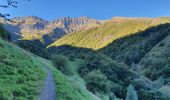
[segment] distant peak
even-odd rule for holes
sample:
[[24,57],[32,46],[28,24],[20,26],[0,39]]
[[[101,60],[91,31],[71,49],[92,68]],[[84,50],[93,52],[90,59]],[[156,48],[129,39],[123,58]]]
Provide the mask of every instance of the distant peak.
[[85,16],[82,16],[78,17],[65,17],[57,18],[56,20],[69,19],[92,19],[92,18]]
[[16,19],[34,19],[43,20],[44,22],[44,19],[36,16],[25,16],[21,17],[16,17],[12,18],[15,20]]
[[89,19],[93,19],[87,16],[80,16],[79,18]]

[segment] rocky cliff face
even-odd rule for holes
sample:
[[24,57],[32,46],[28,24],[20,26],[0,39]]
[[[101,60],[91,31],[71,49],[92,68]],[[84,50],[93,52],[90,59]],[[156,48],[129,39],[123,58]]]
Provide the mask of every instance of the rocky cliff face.
[[47,26],[52,28],[58,27],[62,29],[67,33],[70,33],[75,32],[81,30],[86,30],[90,28],[98,25],[102,23],[101,22],[97,20],[86,17],[74,18],[67,17],[65,18],[61,18],[53,21]]
[[52,43],[52,42],[66,34],[74,32],[81,30],[86,30],[99,25],[103,23],[102,21],[93,19],[87,17],[73,18],[68,17],[62,18],[57,19],[50,22],[40,18],[32,16],[28,16],[30,17],[17,17],[12,19],[13,22],[8,22],[6,21],[1,18],[0,21],[2,23],[6,30],[7,30],[12,33],[13,40],[23,39],[28,40],[38,39],[42,41],[45,45],[46,44]]

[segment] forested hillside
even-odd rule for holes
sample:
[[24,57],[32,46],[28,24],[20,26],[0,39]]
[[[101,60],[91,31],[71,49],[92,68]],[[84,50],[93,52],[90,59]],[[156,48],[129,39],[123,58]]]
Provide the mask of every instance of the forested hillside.
[[104,48],[98,50],[106,55],[111,57],[111,58],[116,60],[122,62],[122,61],[128,65],[131,65],[139,63],[139,62],[145,55],[147,53],[157,44],[170,34],[170,24],[164,24],[160,25],[157,26],[153,27],[152,27],[144,31],[139,32],[133,35],[130,35],[126,37],[118,39],[114,41]]
[[97,50],[106,46],[110,43],[117,39],[121,38],[138,33],[147,29],[153,26],[157,26],[157,25],[170,22],[170,19],[165,17],[161,18],[157,18],[153,19],[149,18],[123,18],[119,17],[121,18],[114,18],[99,26],[88,30],[77,32],[67,35],[57,40],[52,44],[49,46],[56,46],[69,45],[77,47],[90,48],[96,50]]
[[[66,44],[69,43],[65,37],[68,36],[63,37],[67,43],[60,46],[50,45],[48,49],[50,53],[54,56],[55,55],[63,55],[66,56],[59,61],[66,63],[70,61],[74,61],[79,58],[80,64],[76,69],[79,76],[85,80],[86,84],[85,84],[87,89],[98,96],[104,100],[109,100],[108,98],[122,98],[126,98],[126,94],[129,84],[132,84],[135,88],[139,100],[168,100],[169,93],[168,95],[166,88],[169,89],[168,64],[169,54],[168,47],[169,43],[168,41],[170,33],[170,24],[166,23],[168,24],[163,24],[155,26],[149,27],[148,29],[134,33],[131,35],[128,34],[127,36],[117,39],[108,45],[98,50],[95,50],[86,48],[82,48],[85,45],[81,45],[82,47],[75,47],[77,46]],[[68,64],[61,65],[61,67],[57,68],[70,77],[74,76],[74,73],[69,71],[73,68]],[[87,41],[88,44],[91,41]],[[84,38],[82,37],[80,41]],[[91,30],[85,31],[87,32]],[[79,43],[78,41],[75,43]],[[53,61],[56,62],[56,60]]]

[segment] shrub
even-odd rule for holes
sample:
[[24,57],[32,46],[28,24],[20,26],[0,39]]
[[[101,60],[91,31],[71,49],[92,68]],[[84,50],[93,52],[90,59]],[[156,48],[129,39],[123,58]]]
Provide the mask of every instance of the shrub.
[[74,55],[70,55],[69,58],[70,61],[74,61],[75,60],[75,56]]
[[68,65],[67,57],[66,59],[64,56],[59,55],[53,58],[54,66],[59,70],[66,75],[72,75],[71,69]]
[[44,44],[43,44],[38,40],[21,40],[14,42],[19,46],[25,50],[37,55],[44,58],[49,59],[50,57],[50,55],[48,54]]
[[161,74],[166,78],[170,77],[170,66],[166,66],[162,69]]
[[0,37],[6,40],[10,40],[11,36],[10,38],[10,33],[5,30],[2,26],[1,24],[0,26]]
[[84,77],[85,81],[86,79],[87,84],[86,85],[88,90],[92,91],[93,93],[97,92],[106,93],[110,92],[111,87],[111,83],[107,78],[101,71],[97,70],[93,71],[89,73],[85,76]]
[[125,90],[124,87],[121,86],[121,85],[114,83],[113,82],[111,90],[112,92],[113,93],[118,97],[122,98],[124,95]]
[[140,100],[169,100],[168,97],[164,95],[160,92],[156,90],[145,90],[141,89],[138,94],[139,94],[139,96]]
[[23,88],[15,88],[12,92],[14,97],[26,96],[27,93],[26,92],[21,89]]

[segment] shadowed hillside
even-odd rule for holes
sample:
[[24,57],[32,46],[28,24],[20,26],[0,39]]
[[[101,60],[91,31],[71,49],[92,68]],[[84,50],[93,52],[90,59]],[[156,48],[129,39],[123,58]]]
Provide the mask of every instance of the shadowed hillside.
[[[114,41],[110,44],[103,48],[97,51],[91,49],[74,47],[74,46],[65,45],[56,47],[54,46],[48,48],[49,52],[54,56],[61,58],[59,55],[63,55],[62,61],[67,64],[60,65],[64,67],[59,67],[57,68],[70,77],[74,76],[73,70],[75,70],[73,66],[69,68],[70,64],[66,62],[76,62],[78,58],[80,65],[75,68],[78,74],[86,83],[85,85],[87,89],[103,99],[106,98],[126,98],[126,90],[129,84],[133,84],[138,93],[139,100],[148,100],[147,98],[151,98],[149,100],[155,100],[159,94],[159,100],[168,100],[164,94],[166,94],[166,90],[164,88],[169,83],[168,71],[164,71],[168,69],[168,45],[168,41],[170,33],[170,24],[166,23],[168,24],[164,24],[148,28],[147,30],[136,33],[132,35],[118,39]],[[57,61],[53,58],[54,63],[59,61]],[[141,73],[137,73],[133,71],[143,72]],[[147,62],[149,58],[150,63]],[[155,62],[156,64],[158,67],[155,66]],[[164,59],[163,61],[160,59]],[[101,82],[104,81],[104,83]]]
[[11,38],[10,33],[3,28],[1,23],[0,26],[0,37],[6,40],[10,40]]
[[104,48],[100,49],[99,52],[103,53],[108,56],[115,60],[120,61],[118,62],[123,62],[129,65],[133,65],[139,63],[139,62],[145,55],[146,54],[156,45],[166,37],[169,35],[170,35],[170,24],[163,24],[158,26],[152,27],[144,31],[137,33],[133,35],[128,36],[124,38],[119,39],[114,41],[110,44]]
[[49,59],[50,56],[49,55],[46,49],[44,48],[46,48],[43,43],[38,40],[31,40],[33,41],[29,40],[21,40],[13,42],[20,47],[26,50],[27,51],[37,55],[44,58]]

